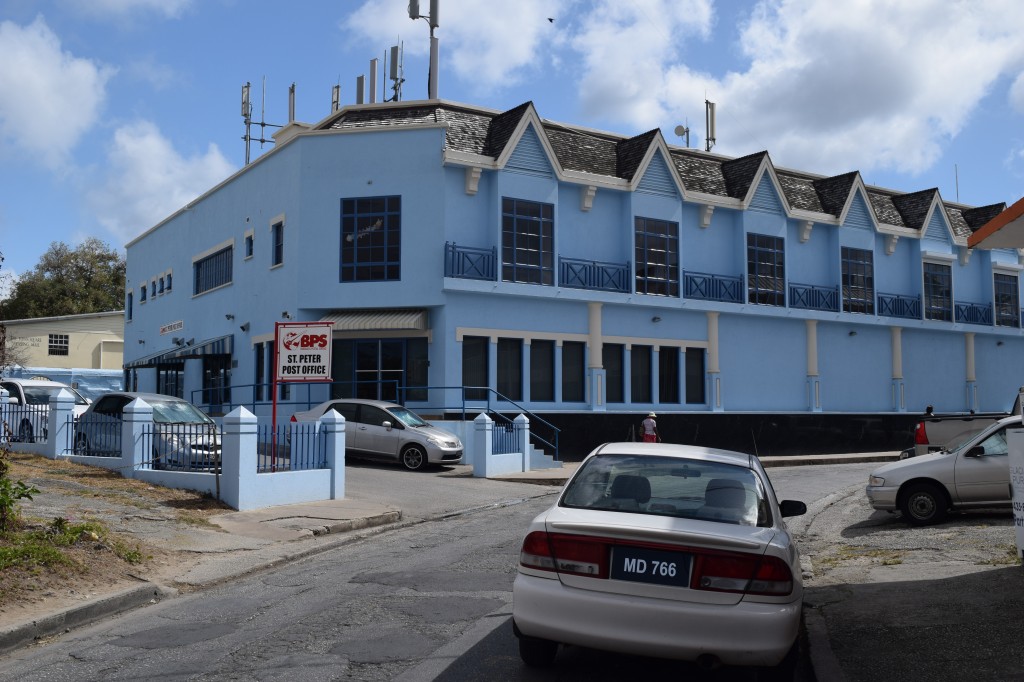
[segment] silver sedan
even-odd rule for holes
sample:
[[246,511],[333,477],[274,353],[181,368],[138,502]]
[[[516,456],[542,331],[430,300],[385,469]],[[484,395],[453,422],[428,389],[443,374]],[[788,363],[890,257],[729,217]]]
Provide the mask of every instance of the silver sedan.
[[523,661],[537,667],[553,663],[561,643],[626,653],[694,661],[701,665],[793,666],[797,657],[796,644],[802,604],[802,585],[798,550],[782,518],[805,513],[806,505],[795,501],[779,502],[759,461],[753,455],[674,444],[613,443],[600,446],[583,462],[554,505],[533,520],[524,539],[513,589],[513,623]]
[[1021,416],[1015,416],[1000,420],[980,433],[974,434],[942,451],[884,465],[871,473],[866,491],[869,502],[873,508],[886,511],[900,511],[904,520],[911,525],[926,525],[941,522],[950,509],[1009,505],[1011,497],[1006,429],[1021,427]]

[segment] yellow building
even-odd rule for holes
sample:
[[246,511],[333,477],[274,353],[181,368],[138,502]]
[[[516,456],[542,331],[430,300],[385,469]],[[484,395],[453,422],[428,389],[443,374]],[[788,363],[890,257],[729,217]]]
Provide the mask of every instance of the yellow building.
[[38,367],[72,369],[106,369],[120,371],[122,367],[124,338],[124,311],[107,312],[4,321],[7,339],[8,359],[24,367]]

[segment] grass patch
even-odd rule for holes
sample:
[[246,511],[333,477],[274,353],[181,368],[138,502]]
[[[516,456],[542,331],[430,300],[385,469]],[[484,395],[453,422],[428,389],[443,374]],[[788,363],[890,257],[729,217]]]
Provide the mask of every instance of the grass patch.
[[825,569],[833,569],[844,563],[867,560],[872,563],[877,563],[881,565],[899,565],[903,563],[903,553],[898,551],[847,545],[841,545],[833,551],[823,556],[815,558],[815,564]]
[[1007,566],[1014,565],[1020,565],[1021,561],[1015,544],[1004,544],[996,545],[996,549],[1001,552],[992,557],[978,562],[978,565]]

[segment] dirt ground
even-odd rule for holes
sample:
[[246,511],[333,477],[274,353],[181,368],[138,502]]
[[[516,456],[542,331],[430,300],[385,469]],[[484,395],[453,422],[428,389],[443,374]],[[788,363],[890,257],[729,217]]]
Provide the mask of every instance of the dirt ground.
[[[10,453],[10,479],[24,482],[40,490],[32,499],[19,502],[22,522],[27,528],[44,529],[59,517],[70,523],[93,521],[102,523],[107,532],[96,539],[83,537],[73,546],[64,550],[71,561],[69,565],[30,570],[8,569],[0,573],[0,625],[27,621],[132,586],[142,580],[160,582],[190,567],[196,558],[189,552],[163,547],[159,541],[142,539],[131,531],[137,520],[168,526],[183,524],[217,528],[208,521],[213,516],[232,511],[229,507],[197,492],[164,488],[141,481],[123,478],[116,472],[33,455]],[[128,562],[118,554],[139,558],[137,563]]]

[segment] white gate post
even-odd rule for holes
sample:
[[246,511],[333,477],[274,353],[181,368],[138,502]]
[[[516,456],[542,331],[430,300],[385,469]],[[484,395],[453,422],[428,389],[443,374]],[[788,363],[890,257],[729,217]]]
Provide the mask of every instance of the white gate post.
[[121,429],[121,476],[126,477],[135,477],[137,471],[144,468],[152,469],[154,443],[152,407],[141,398],[137,398],[124,407]]
[[331,482],[330,491],[331,499],[345,499],[345,460],[346,422],[344,417],[334,410],[329,410],[319,419],[319,426],[324,432],[327,465],[331,472]]
[[243,407],[238,407],[223,418],[221,461],[222,481],[221,486],[223,501],[238,511],[259,508],[258,492],[256,488],[257,470],[257,417]]
[[486,477],[493,450],[493,422],[484,412],[474,419],[473,445],[474,449],[473,473],[474,477]]

